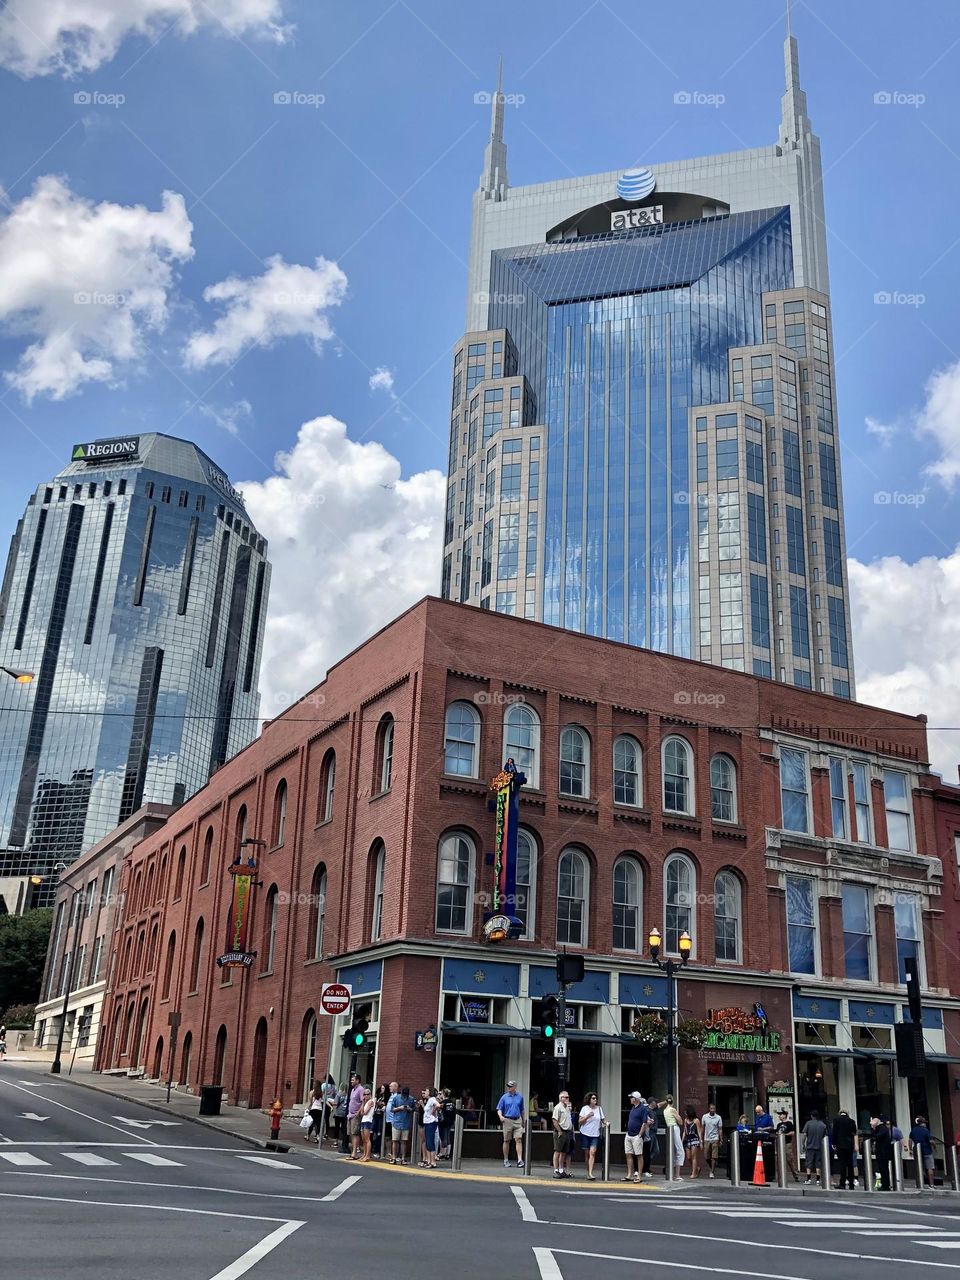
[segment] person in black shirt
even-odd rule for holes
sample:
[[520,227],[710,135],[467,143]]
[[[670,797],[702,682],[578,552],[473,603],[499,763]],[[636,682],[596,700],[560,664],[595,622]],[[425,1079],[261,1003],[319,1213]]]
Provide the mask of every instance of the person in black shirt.
[[893,1153],[893,1147],[890,1129],[884,1119],[875,1116],[870,1119],[874,1149],[873,1153],[875,1170],[880,1178],[880,1189],[890,1191],[890,1163]]
[[854,1189],[856,1156],[859,1149],[859,1140],[856,1122],[851,1118],[846,1110],[841,1109],[833,1123],[832,1130],[832,1144],[836,1152],[839,1169],[839,1189]]
[[786,1158],[787,1166],[796,1181],[800,1181],[796,1167],[794,1144],[795,1126],[789,1118],[787,1109],[780,1109],[777,1114],[778,1122],[776,1126],[776,1133],[785,1135]]

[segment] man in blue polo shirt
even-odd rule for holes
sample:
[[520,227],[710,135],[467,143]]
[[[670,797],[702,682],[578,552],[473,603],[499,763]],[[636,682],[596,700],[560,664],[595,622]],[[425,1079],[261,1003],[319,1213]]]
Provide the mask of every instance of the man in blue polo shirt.
[[772,1117],[761,1104],[757,1104],[755,1111],[755,1118],[754,1127],[756,1131],[765,1130],[775,1130],[775,1125]]
[[514,1141],[517,1158],[517,1167],[522,1168],[524,1164],[523,1153],[523,1138],[525,1125],[524,1104],[523,1096],[518,1093],[516,1081],[508,1081],[507,1090],[501,1097],[496,1108],[503,1130],[503,1161],[505,1169],[510,1166],[509,1154],[510,1142]]

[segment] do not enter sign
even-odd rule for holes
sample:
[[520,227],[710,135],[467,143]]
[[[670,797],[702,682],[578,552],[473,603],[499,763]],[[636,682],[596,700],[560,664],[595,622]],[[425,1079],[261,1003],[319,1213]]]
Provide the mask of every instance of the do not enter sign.
[[324,1014],[336,1015],[344,1013],[350,1007],[352,995],[352,986],[339,983],[328,983],[322,985],[320,999],[320,1009]]

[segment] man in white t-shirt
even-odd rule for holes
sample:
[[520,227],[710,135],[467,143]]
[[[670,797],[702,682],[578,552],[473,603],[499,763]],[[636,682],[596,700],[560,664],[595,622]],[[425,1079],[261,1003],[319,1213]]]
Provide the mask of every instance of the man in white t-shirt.
[[701,1118],[703,1133],[704,1159],[709,1169],[709,1177],[714,1179],[722,1135],[722,1119],[716,1110],[715,1104],[710,1102],[708,1110]]
[[559,1096],[559,1100],[552,1113],[552,1120],[554,1135],[554,1152],[553,1156],[554,1174],[556,1178],[570,1177],[569,1164],[573,1142],[573,1121],[569,1093],[564,1090]]

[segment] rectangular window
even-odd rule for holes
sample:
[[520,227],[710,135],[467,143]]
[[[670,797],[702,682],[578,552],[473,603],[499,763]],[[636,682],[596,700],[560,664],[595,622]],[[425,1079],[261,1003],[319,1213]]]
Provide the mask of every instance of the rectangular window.
[[792,645],[794,656],[808,661],[810,657],[808,610],[807,605],[807,591],[799,586],[790,585],[790,614]]
[[842,887],[842,909],[844,940],[844,970],[846,979],[872,981],[871,911],[868,891],[864,886],[844,883]]
[[737,479],[739,475],[738,458],[738,443],[735,439],[717,439],[716,444],[716,456],[717,480],[732,479]]
[[[770,619],[767,589],[767,581],[764,576],[751,573],[750,580],[751,630],[753,644],[759,648],[770,649]],[[771,674],[767,671],[754,674]]]
[[804,540],[804,523],[802,510],[787,503],[786,509],[788,554],[788,571],[802,576],[806,574]]
[[831,792],[832,834],[836,839],[848,839],[847,810],[847,788],[845,759],[838,757],[830,757],[829,764]]
[[787,493],[798,497],[802,494],[801,481],[801,456],[798,432],[783,428],[783,439],[784,488]]
[[896,770],[884,770],[884,798],[887,821],[888,847],[895,850],[912,851],[912,843],[910,812],[911,798],[907,775]]
[[762,445],[758,442],[747,439],[746,444],[746,476],[748,481],[762,485],[764,481],[763,454]]
[[843,569],[840,530],[839,522],[828,517],[824,517],[823,523],[824,543],[824,552],[826,563],[826,574],[828,585],[843,586]]
[[747,492],[749,558],[753,563],[766,564],[767,560],[767,545],[765,511],[765,500],[762,494]]
[[783,829],[805,833],[809,831],[808,801],[807,752],[783,747],[780,751],[780,773],[782,816]]
[[847,639],[845,620],[844,603],[841,598],[830,596],[828,602],[831,662],[836,666],[845,668],[849,665]]
[[857,831],[857,842],[862,843],[872,843],[872,832],[869,773],[867,763],[860,761],[854,761],[852,767],[853,773],[854,797]]
[[898,980],[903,985],[906,981],[905,959],[910,958],[917,960],[919,970],[921,963],[920,905],[918,896],[912,894],[896,893],[894,910],[897,945]]
[[786,876],[786,903],[788,946],[788,963],[790,971],[794,973],[812,975],[816,974],[816,934],[814,882],[806,877]]

